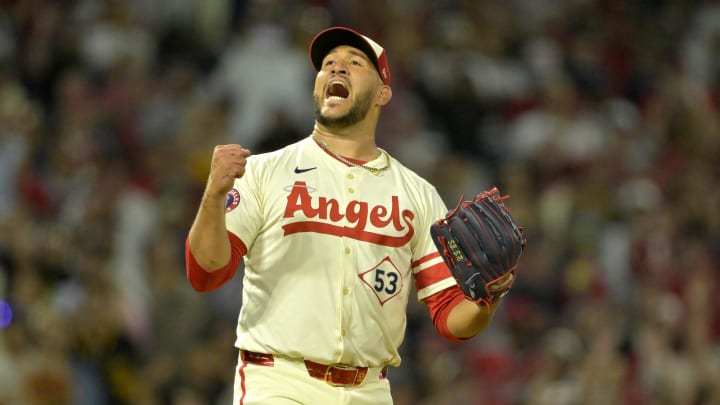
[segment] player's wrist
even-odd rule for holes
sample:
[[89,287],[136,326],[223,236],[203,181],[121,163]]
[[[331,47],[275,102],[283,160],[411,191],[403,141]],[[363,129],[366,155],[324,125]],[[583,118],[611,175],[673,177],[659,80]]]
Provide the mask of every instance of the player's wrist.
[[227,197],[228,193],[232,187],[232,185],[228,186],[223,184],[218,184],[221,182],[214,181],[211,177],[207,183],[205,188],[203,197],[213,201],[221,200],[224,201]]
[[201,205],[214,210],[219,208],[224,210],[227,200],[227,191],[220,191],[216,190],[206,189],[202,196]]

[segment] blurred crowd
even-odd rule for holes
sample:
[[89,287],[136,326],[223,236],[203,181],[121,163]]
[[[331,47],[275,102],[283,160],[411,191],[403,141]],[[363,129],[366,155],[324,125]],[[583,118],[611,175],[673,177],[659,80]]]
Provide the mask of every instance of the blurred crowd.
[[227,405],[237,357],[233,345],[241,282],[240,275],[216,292],[196,294],[184,278],[184,241],[203,189],[213,145],[238,142],[259,154],[305,137],[312,128],[311,88],[314,75],[306,49],[313,35],[328,25],[349,25],[370,35],[388,50],[394,97],[381,116],[378,144],[435,184],[448,205],[495,184],[510,197],[508,205],[529,236],[516,284],[485,333],[458,346],[444,341],[435,331],[422,304],[410,302],[402,366],[389,372],[397,405],[553,405],[600,404],[707,405],[720,403],[720,168],[720,1],[506,0],[304,0],[0,0],[0,405],[162,405]]

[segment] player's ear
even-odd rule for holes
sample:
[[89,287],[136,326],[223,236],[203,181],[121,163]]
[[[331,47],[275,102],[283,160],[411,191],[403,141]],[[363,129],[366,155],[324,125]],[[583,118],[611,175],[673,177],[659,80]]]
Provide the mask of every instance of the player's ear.
[[377,99],[379,106],[383,106],[390,102],[390,101],[392,97],[392,91],[390,87],[391,86],[383,85],[378,95]]

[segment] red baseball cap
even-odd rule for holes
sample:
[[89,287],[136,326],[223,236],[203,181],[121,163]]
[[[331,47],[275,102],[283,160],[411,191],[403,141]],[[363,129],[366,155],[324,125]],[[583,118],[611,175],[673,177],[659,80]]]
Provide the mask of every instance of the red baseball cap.
[[311,42],[310,47],[310,57],[315,69],[319,71],[322,66],[322,62],[327,53],[336,47],[342,45],[346,45],[354,47],[364,52],[372,62],[376,68],[384,84],[389,85],[391,76],[385,50],[380,45],[370,38],[352,29],[345,27],[336,26],[325,29],[317,34]]

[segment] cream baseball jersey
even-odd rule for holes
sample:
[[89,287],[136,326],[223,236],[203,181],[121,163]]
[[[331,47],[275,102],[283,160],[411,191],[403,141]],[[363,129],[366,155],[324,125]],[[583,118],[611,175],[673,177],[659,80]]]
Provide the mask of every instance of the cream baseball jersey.
[[390,168],[376,175],[360,167],[347,165],[321,148],[310,136],[277,151],[248,158],[245,175],[236,181],[228,197],[226,212],[227,229],[238,237],[246,247],[242,303],[238,323],[236,344],[240,349],[277,354],[329,364],[339,363],[357,366],[400,365],[398,350],[404,337],[406,324],[406,309],[411,288],[416,288],[420,300],[456,284],[439,255],[429,235],[430,224],[446,214],[447,208],[433,186],[384,152],[365,166],[380,168],[390,162]]

